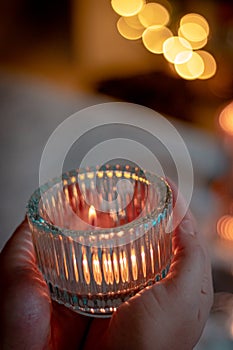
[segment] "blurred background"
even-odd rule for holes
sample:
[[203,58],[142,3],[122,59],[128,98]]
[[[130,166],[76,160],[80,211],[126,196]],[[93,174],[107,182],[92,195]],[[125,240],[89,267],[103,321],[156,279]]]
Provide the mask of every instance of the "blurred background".
[[168,118],[178,130],[186,142],[193,162],[195,179],[192,208],[208,241],[212,260],[214,284],[216,299],[211,315],[197,349],[232,349],[233,345],[233,144],[233,5],[232,0],[186,0],[164,0],[156,1],[168,10],[170,17],[168,27],[177,34],[181,17],[189,13],[198,13],[208,21],[209,27],[208,41],[202,50],[208,51],[215,59],[217,70],[210,79],[183,79],[176,72],[173,65],[166,60],[162,54],[154,54],[145,47],[141,38],[130,40],[120,34],[117,24],[121,16],[112,8],[110,0],[7,0],[0,0],[0,118],[1,174],[0,189],[1,193],[0,214],[0,249],[24,216],[26,203],[30,195],[38,185],[38,173],[40,157],[46,142],[53,131],[64,119],[81,108],[102,102],[113,101],[124,101],[137,103],[151,108]]

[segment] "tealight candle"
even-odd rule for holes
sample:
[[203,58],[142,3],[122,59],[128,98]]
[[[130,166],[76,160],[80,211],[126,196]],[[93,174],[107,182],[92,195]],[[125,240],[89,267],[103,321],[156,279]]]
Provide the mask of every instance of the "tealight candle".
[[172,192],[167,182],[162,178],[136,167],[119,166],[107,166],[102,169],[97,169],[76,170],[63,174],[61,178],[54,179],[38,189],[31,197],[28,204],[27,215],[32,234],[39,267],[49,287],[52,299],[67,306],[77,312],[94,316],[104,317],[109,316],[125,301],[147,286],[152,284],[166,276],[171,262],[172,248],[171,216],[172,210]]

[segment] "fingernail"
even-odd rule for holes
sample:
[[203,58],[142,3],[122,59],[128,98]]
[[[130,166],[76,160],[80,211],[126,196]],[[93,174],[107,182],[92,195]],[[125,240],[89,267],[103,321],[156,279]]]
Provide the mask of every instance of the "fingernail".
[[180,230],[184,231],[182,232],[188,234],[192,236],[195,236],[196,234],[196,232],[193,221],[190,219],[185,219],[181,222],[180,226]]

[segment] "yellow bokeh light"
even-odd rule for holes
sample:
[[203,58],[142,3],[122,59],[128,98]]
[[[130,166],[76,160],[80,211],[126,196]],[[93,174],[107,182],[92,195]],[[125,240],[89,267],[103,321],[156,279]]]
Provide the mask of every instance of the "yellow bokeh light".
[[204,62],[205,66],[205,68],[202,74],[202,75],[198,78],[202,80],[211,78],[212,77],[215,75],[217,69],[217,65],[215,60],[213,56],[208,52],[203,50],[199,50],[201,51],[197,51],[199,55],[200,55]]
[[206,34],[206,37],[208,37],[209,33],[209,25],[207,21],[202,15],[195,13],[190,13],[183,16],[180,21],[180,27],[188,23],[196,24],[202,27],[204,30]]
[[228,240],[233,241],[233,217],[230,215],[224,215],[218,220],[217,225],[217,232],[220,237],[226,240]]
[[177,36],[173,36],[165,40],[163,44],[163,53],[165,58],[170,62],[176,64],[182,64],[186,62],[191,58],[193,53],[191,45],[188,41],[183,38],[181,38]]
[[180,26],[179,30],[183,37],[190,41],[195,42],[199,42],[204,40],[207,39],[208,35],[206,32],[205,28],[203,28],[200,24],[196,23],[185,23]]
[[196,79],[203,73],[204,69],[204,63],[201,57],[195,52],[193,52],[192,56],[189,61],[186,62],[182,64],[175,64],[175,68],[178,74],[183,78],[187,80],[192,80]]
[[223,109],[220,114],[219,118],[219,122],[220,126],[224,131],[233,136],[233,101]]
[[[206,36],[206,38],[200,41],[194,41],[188,40],[191,45],[193,50],[201,49],[202,48],[207,44],[208,39]],[[180,27],[178,31],[178,36],[179,36],[183,38],[185,38],[185,37],[182,33],[180,29]]]
[[168,10],[165,7],[158,3],[147,3],[142,9],[138,15],[140,22],[146,27],[148,27],[154,25],[165,25],[169,23],[170,17]]
[[142,37],[143,31],[144,33],[145,28],[143,26],[141,29],[137,29],[132,27],[126,22],[125,17],[120,17],[117,23],[117,27],[120,34],[125,38],[129,40],[136,40]]
[[122,16],[133,16],[139,13],[142,9],[145,3],[145,1],[143,0],[111,0],[111,5],[115,12]]
[[131,27],[135,29],[145,29],[145,28],[140,21],[138,17],[138,15],[134,15],[136,16],[124,17],[125,22]]
[[166,27],[164,26],[159,26],[155,25],[149,27],[143,32],[142,39],[144,45],[150,52],[154,53],[159,54],[163,53],[163,43],[169,38],[173,36],[172,32]]

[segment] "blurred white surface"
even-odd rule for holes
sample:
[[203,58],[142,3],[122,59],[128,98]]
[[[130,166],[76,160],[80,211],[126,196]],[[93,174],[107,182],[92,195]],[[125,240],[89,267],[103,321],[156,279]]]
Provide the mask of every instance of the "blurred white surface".
[[43,149],[50,135],[59,124],[66,118],[78,110],[93,104],[104,102],[105,98],[99,98],[92,96],[86,96],[81,93],[77,94],[62,90],[45,82],[39,80],[27,79],[23,77],[16,77],[0,74],[0,118],[1,122],[0,135],[0,155],[1,172],[0,193],[1,197],[0,210],[0,250],[15,228],[24,217],[26,204],[29,197],[38,186],[39,164]]

